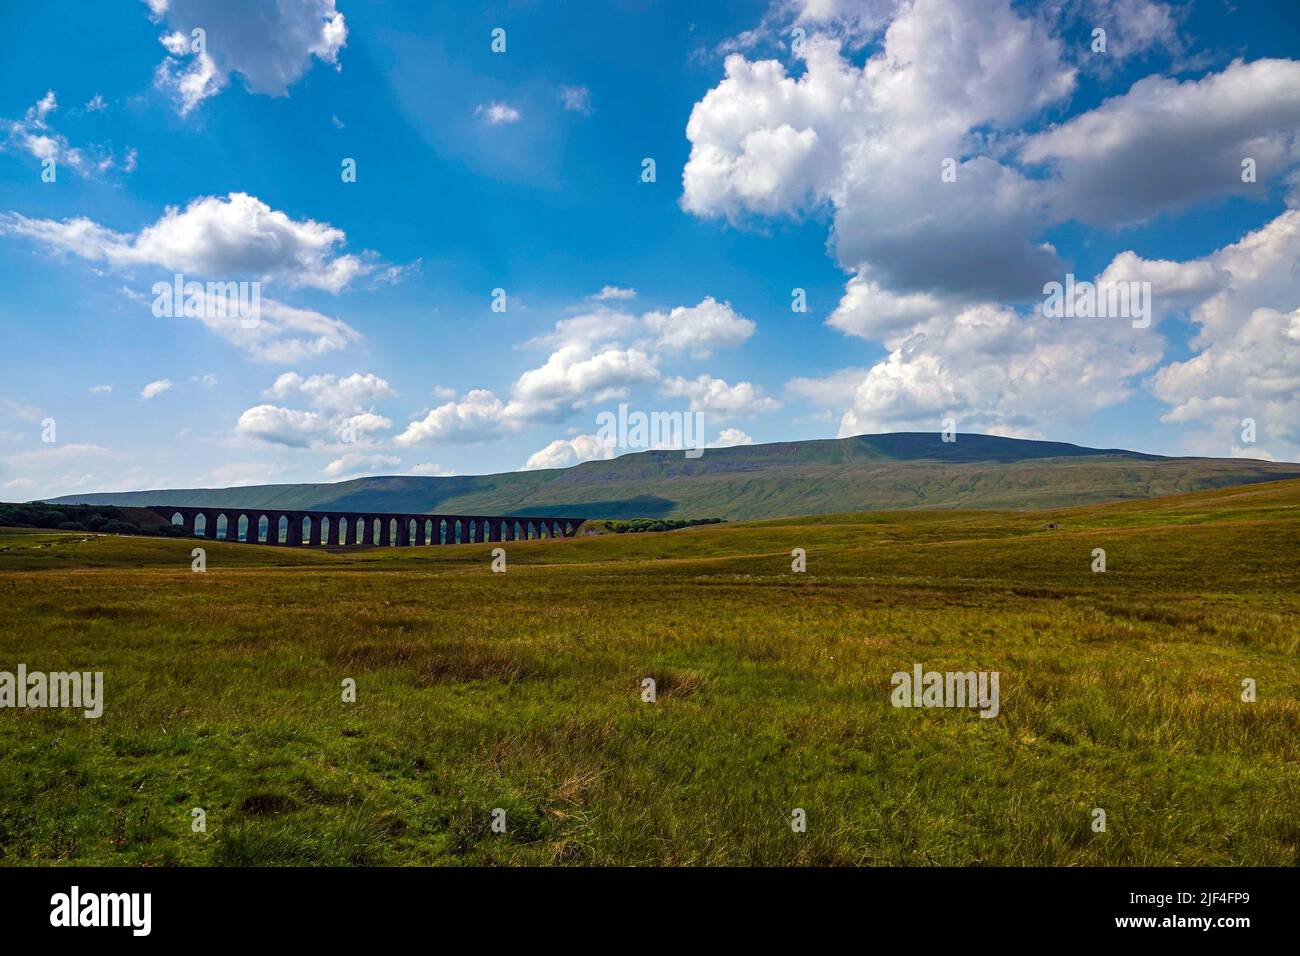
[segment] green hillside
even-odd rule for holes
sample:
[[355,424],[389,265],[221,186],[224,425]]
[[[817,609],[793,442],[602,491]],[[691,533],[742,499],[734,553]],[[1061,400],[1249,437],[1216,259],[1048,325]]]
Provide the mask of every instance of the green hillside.
[[373,477],[335,483],[267,485],[220,489],[167,489],[67,496],[54,501],[135,506],[150,504],[493,514],[557,514],[604,518],[647,517],[753,519],[790,515],[915,508],[1044,508],[1143,498],[1300,476],[1300,465],[1241,459],[1170,458],[1129,451],[977,435],[961,435],[951,444],[930,433],[900,433],[831,440],[788,442],[707,450],[701,458],[689,459],[681,451],[651,451],[559,469],[462,477]]

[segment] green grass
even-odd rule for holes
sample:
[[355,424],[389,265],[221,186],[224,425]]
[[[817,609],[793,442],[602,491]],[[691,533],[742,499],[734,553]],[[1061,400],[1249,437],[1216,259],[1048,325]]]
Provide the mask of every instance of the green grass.
[[[107,702],[102,720],[51,710],[0,710],[0,863],[165,864],[1283,864],[1300,863],[1300,480],[1164,499],[1045,512],[882,512],[721,525],[663,533],[507,543],[508,573],[490,572],[490,545],[330,552],[184,540],[0,531],[0,669],[104,670]],[[919,662],[934,670],[999,670],[1002,714],[988,721],[972,711],[893,709],[890,676]],[[1092,548],[1106,548],[1108,573],[1091,573]],[[207,833],[190,832],[192,807],[207,810]],[[207,548],[207,573],[190,572],[194,546]],[[790,573],[794,547],[807,550],[808,573]],[[1258,681],[1258,702],[1240,701],[1242,678]],[[641,702],[640,680],[657,680],[658,702]],[[807,810],[807,833],[790,830],[792,808]],[[491,832],[492,808],[506,809],[507,833]],[[1107,832],[1091,832],[1092,808],[1107,810]],[[357,681],[357,703],[341,702],[340,681]]]

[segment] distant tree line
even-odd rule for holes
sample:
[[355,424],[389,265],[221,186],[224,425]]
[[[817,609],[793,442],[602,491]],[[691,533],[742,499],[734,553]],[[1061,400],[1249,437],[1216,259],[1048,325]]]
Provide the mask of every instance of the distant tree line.
[[138,524],[131,520],[131,515],[120,508],[106,505],[50,505],[39,501],[27,504],[12,504],[0,503],[0,527],[43,528],[75,532],[92,532],[178,537],[186,535],[183,528],[169,524]]
[[604,521],[604,527],[608,530],[619,534],[668,531],[695,526],[722,523],[724,519],[714,517],[701,519],[657,519],[641,518],[624,521]]

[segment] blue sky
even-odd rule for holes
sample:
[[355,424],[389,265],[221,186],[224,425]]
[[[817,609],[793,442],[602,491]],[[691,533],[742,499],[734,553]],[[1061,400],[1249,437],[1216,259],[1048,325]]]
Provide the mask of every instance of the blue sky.
[[[6,4],[0,13],[0,261],[5,348],[0,355],[0,500],[130,488],[336,480],[366,474],[469,474],[568,464],[629,451],[596,442],[596,415],[618,407],[703,413],[710,443],[761,442],[940,427],[1172,453],[1295,459],[1300,451],[1300,178],[1300,22],[1291,3],[1080,0],[1015,5],[1002,0],[778,0],[774,3],[493,4],[306,0],[289,8],[250,0],[123,0],[108,4]],[[1150,284],[1153,318],[1146,329],[1114,316],[1051,321],[1041,314],[1042,285],[1065,277]],[[258,281],[262,313],[255,329],[221,318],[156,315],[154,285],[179,273],[190,281]],[[792,289],[806,291],[807,312],[791,311]]]

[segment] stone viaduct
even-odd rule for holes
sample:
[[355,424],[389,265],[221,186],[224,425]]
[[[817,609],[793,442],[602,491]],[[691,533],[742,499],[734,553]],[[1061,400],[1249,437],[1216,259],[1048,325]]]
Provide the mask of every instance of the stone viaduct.
[[496,542],[572,536],[585,519],[553,516],[515,517],[384,513],[339,511],[310,511],[263,508],[148,506],[149,510],[184,528],[188,535],[210,539],[289,546],[343,546],[370,545],[403,547],[480,542]]

